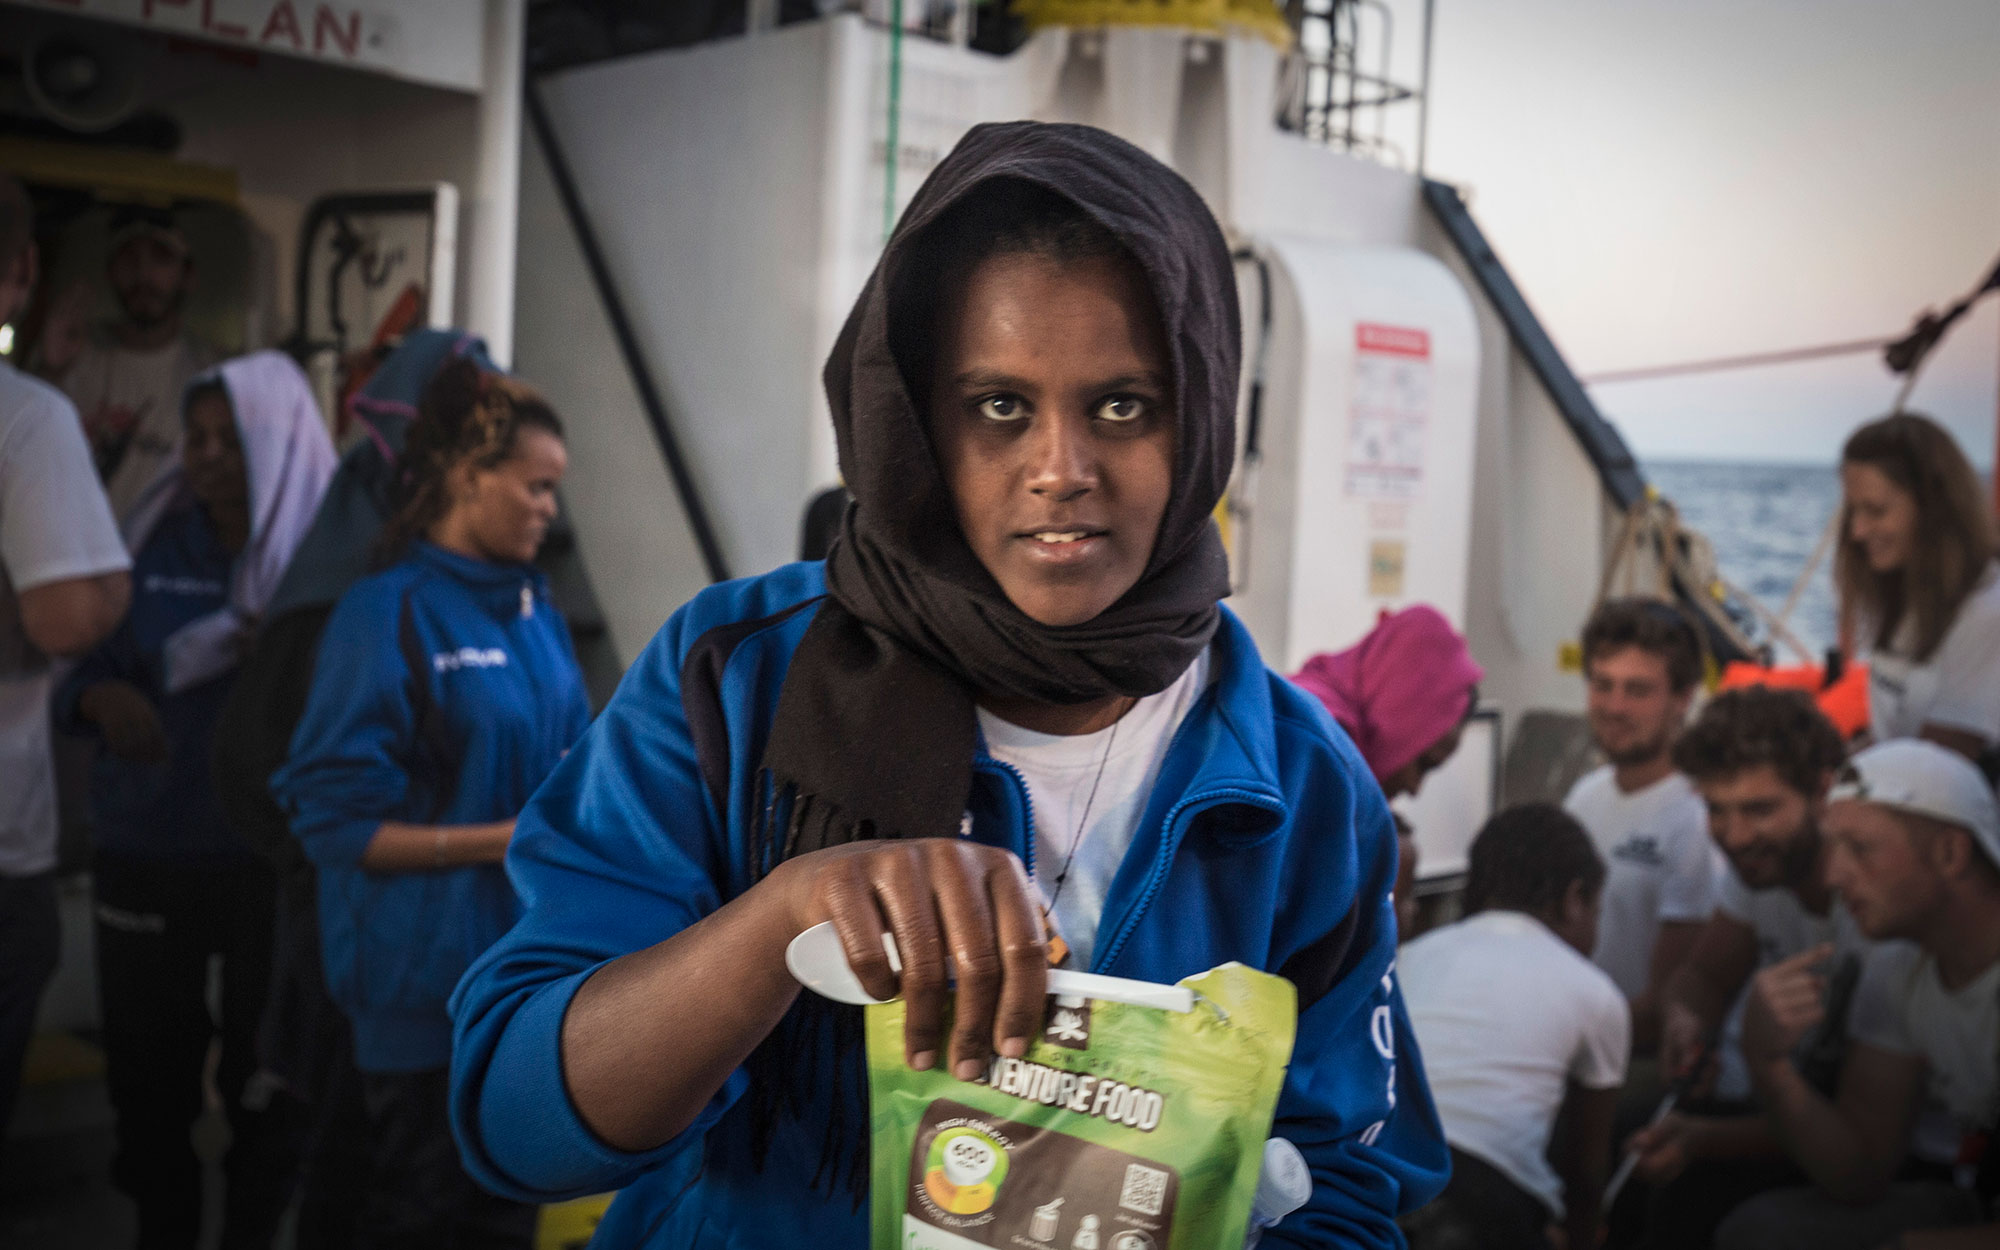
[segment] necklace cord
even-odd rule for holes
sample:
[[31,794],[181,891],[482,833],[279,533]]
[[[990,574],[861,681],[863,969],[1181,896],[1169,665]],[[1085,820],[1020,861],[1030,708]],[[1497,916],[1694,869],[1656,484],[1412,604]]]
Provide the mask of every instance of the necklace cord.
[[1087,828],[1087,823],[1110,756],[1113,751],[1119,728],[1123,721],[1122,717],[1112,724],[1106,745],[1062,867],[1054,882],[1054,888],[1048,903],[1048,910],[1052,916],[1064,887]]

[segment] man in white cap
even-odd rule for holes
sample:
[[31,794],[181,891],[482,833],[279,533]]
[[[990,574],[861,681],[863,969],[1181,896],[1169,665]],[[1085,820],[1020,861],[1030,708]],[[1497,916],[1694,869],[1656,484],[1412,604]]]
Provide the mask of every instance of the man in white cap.
[[1822,1095],[1801,1078],[1790,1056],[1797,1039],[1816,1025],[1823,1010],[1816,967],[1830,952],[1818,947],[1762,970],[1753,981],[1742,1045],[1772,1125],[1815,1187],[1769,1193],[1740,1207],[1717,1231],[1718,1250],[1778,1247],[1932,1250],[2000,1246],[2000,1224],[1985,1223],[2000,1173],[2000,1149],[1984,1150],[2000,1109],[2000,808],[1984,776],[1960,755],[1925,740],[1892,740],[1855,756],[1830,793],[1824,827],[1831,844],[1827,878],[1866,935],[1888,943],[1870,953],[1850,1019],[1850,1045],[1834,1098]]
[[196,271],[189,243],[170,210],[132,204],[119,209],[111,219],[106,275],[121,312],[116,320],[95,329],[87,323],[91,292],[74,287],[52,311],[40,344],[38,371],[68,394],[78,408],[118,524],[125,527],[150,486],[172,466],[180,430],[180,400],[187,381],[216,361],[217,354],[185,331],[183,313]]

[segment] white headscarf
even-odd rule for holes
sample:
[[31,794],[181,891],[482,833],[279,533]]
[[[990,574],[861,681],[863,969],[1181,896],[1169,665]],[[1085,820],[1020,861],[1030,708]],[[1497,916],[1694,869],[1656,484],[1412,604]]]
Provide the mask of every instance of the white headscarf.
[[[234,563],[228,605],[181,627],[164,644],[166,693],[176,693],[226,673],[239,662],[298,545],[311,524],[337,464],[337,456],[305,375],[289,355],[268,349],[227,361],[190,382],[189,392],[220,381],[230,401],[244,455],[250,498],[250,531],[246,545]],[[190,497],[177,453],[174,470],[149,491],[128,522],[127,542],[136,552],[171,506]]]

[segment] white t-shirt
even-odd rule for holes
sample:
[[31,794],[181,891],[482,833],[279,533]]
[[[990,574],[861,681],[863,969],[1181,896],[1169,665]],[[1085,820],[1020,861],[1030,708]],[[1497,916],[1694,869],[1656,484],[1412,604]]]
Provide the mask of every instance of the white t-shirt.
[[17,592],[54,582],[124,570],[130,567],[73,408],[59,391],[0,362],[0,876],[26,876],[54,868],[57,829],[49,735],[49,701],[53,679],[50,663],[29,644],[21,627]]
[[83,348],[59,381],[63,390],[71,397],[88,430],[107,425],[131,430],[125,449],[105,485],[114,515],[122,527],[149,486],[172,465],[181,435],[181,399],[187,383],[213,361],[213,353],[185,336],[156,349],[134,350],[97,336]]
[[1876,741],[1920,736],[1927,723],[1964,731],[2000,744],[2000,570],[1991,565],[1959,610],[1936,651],[1921,665],[1911,658],[1913,624],[1906,619],[1889,647],[1870,652],[1868,659],[1871,728]]
[[[1770,966],[1823,943],[1831,943],[1835,953],[1824,970],[1831,984],[1846,964],[1861,965],[1873,944],[1863,935],[1844,905],[1835,896],[1826,915],[1811,913],[1790,889],[1779,887],[1751,891],[1733,869],[1725,867],[1716,905],[1717,912],[1752,928],[1757,942],[1757,969]],[[1753,1086],[1741,1050],[1742,1015],[1747,997],[1747,983],[1725,1022],[1720,1049],[1716,1097],[1728,1100],[1748,1099]]]
[[1781,961],[1822,943],[1832,943],[1837,957],[1863,953],[1871,944],[1836,895],[1825,916],[1810,912],[1791,889],[1780,887],[1751,891],[1732,868],[1725,870],[1715,910],[1754,929],[1757,940],[1759,969]]
[[1181,677],[1160,693],[1140,700],[1123,718],[1105,730],[1083,735],[1050,735],[1015,726],[982,709],[977,716],[989,755],[1019,771],[1029,792],[1035,848],[1035,882],[1072,954],[1067,966],[1087,970],[1091,967],[1105,898],[1130,846],[1176,730],[1208,683],[1209,655],[1205,650]]
[[1945,1163],[1956,1160],[1958,1135],[1992,1128],[1996,1109],[1996,1083],[2000,1083],[2000,961],[1954,992],[1944,989],[1935,960],[1911,943],[1884,943],[1868,955],[1850,1019],[1850,1038],[1892,1053],[1919,1057],[1927,1064],[1927,1101],[1936,1112],[1920,1120],[1915,1146],[1918,1156]]
[[1534,918],[1518,911],[1487,911],[1416,938],[1398,952],[1398,976],[1447,1142],[1491,1164],[1562,1218],[1561,1184],[1546,1156],[1553,1125],[1572,1081],[1588,1089],[1612,1089],[1624,1083],[1630,1040],[1629,1004],[1608,976]]
[[1599,936],[1593,959],[1631,1000],[1647,989],[1655,943],[1663,922],[1704,922],[1713,910],[1719,863],[1708,830],[1705,804],[1686,777],[1676,772],[1632,794],[1621,791],[1608,764],[1578,779],[1563,807],[1586,828],[1606,862],[1608,873],[1602,896]]

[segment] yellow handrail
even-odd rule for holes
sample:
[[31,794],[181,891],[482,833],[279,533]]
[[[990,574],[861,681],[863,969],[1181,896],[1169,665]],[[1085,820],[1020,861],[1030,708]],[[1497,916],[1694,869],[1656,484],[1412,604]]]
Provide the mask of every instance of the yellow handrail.
[[186,200],[206,200],[234,206],[240,202],[237,176],[234,170],[185,162],[154,154],[98,146],[16,138],[0,138],[0,166],[27,183],[85,188],[108,200],[149,202],[164,205]]
[[1221,33],[1253,33],[1284,47],[1289,47],[1294,37],[1277,0],[1016,0],[1015,11],[1032,29],[1050,26],[1168,26]]

